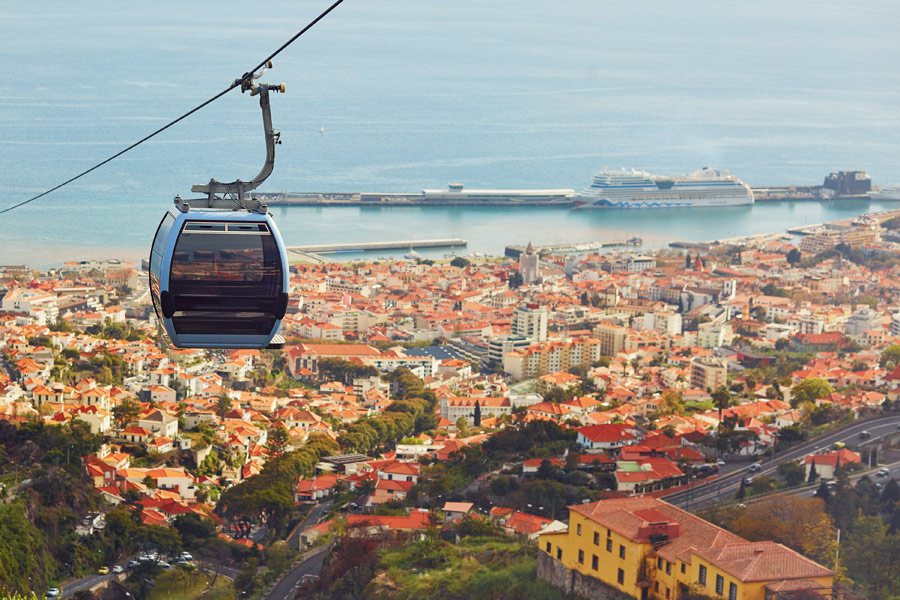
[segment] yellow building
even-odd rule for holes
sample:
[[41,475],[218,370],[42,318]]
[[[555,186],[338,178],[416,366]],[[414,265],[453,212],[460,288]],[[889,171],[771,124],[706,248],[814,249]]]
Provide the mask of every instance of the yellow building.
[[783,545],[772,542],[750,542],[663,501],[653,498],[632,498],[617,500],[606,500],[570,507],[568,531],[543,534],[539,538],[538,575],[564,590],[584,597],[608,600],[641,599],[678,600],[693,592],[730,600],[788,600],[792,592],[815,589],[826,598],[832,598],[833,572]]

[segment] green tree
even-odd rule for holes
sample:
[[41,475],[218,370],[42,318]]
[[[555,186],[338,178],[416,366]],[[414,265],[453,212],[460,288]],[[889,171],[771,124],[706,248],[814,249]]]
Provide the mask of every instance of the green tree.
[[778,474],[783,478],[788,486],[793,486],[800,485],[805,480],[806,476],[805,468],[799,463],[792,461],[780,463],[777,469]]
[[470,262],[467,258],[457,256],[451,260],[450,265],[454,267],[463,268],[470,266]]
[[289,442],[289,436],[287,430],[284,426],[275,426],[269,434],[267,442],[265,446],[269,451],[269,455],[272,460],[280,457],[284,454]]
[[815,482],[818,478],[818,474],[816,470],[815,464],[814,462],[810,464],[810,468],[807,480],[807,482],[811,484]]
[[833,387],[826,381],[820,378],[808,378],[794,385],[791,389],[791,405],[795,407],[806,402],[813,402],[818,399],[824,398],[835,391]]
[[112,410],[115,419],[120,428],[126,426],[137,418],[141,411],[140,403],[130,398],[125,398],[119,405],[115,406]]
[[243,567],[233,581],[234,588],[243,596],[250,596],[257,592],[261,585],[259,574],[259,564],[257,558],[250,558],[245,562]]
[[789,264],[793,266],[797,265],[801,261],[802,257],[801,253],[798,249],[794,248],[786,254],[786,259]]
[[880,367],[887,369],[894,369],[900,361],[900,344],[893,344],[890,345],[882,351],[879,361]]
[[218,398],[216,404],[216,414],[220,419],[224,419],[226,414],[231,410],[232,404],[232,400],[226,394],[221,394]]
[[900,563],[897,559],[900,554],[900,535],[888,533],[888,528],[880,517],[863,515],[859,514],[853,523],[851,532],[847,537],[845,549],[841,554],[842,558],[846,565],[847,571],[865,592],[865,597],[874,600],[883,598],[894,597],[889,591],[900,575]]
[[739,487],[736,493],[735,497],[737,500],[741,500],[745,498],[747,494],[746,486],[743,479],[742,479],[740,483]]

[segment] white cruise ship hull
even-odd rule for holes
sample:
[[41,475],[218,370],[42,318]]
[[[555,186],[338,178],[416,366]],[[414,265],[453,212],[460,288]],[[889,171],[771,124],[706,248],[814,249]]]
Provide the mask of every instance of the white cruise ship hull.
[[637,171],[604,171],[594,176],[591,186],[581,192],[575,199],[576,209],[637,208],[641,209],[660,208],[715,207],[749,205],[754,203],[754,196],[748,185],[725,172],[709,169],[703,169],[692,174],[680,177],[670,178]]
[[870,200],[877,201],[900,201],[900,186],[891,186],[889,187],[885,187],[876,192],[870,192],[869,195]]

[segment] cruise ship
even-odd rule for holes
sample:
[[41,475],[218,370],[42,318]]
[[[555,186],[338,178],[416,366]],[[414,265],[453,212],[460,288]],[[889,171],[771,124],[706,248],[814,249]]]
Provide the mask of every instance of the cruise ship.
[[748,185],[723,170],[704,168],[690,174],[677,177],[667,177],[634,170],[603,171],[595,175],[590,186],[575,196],[575,206],[580,209],[609,208],[659,208],[682,207],[732,206],[752,204],[755,198]]
[[868,193],[870,200],[877,201],[900,201],[900,185],[896,185],[892,186],[885,186],[876,191]]

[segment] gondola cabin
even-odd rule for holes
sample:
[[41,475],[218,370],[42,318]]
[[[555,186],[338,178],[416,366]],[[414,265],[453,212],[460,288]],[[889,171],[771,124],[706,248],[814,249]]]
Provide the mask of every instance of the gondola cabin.
[[287,307],[289,284],[288,264],[284,245],[275,223],[269,214],[244,210],[180,210],[174,207],[169,209],[161,221],[152,244],[150,263],[150,285],[153,304],[168,343],[180,348],[268,348],[278,332]]

